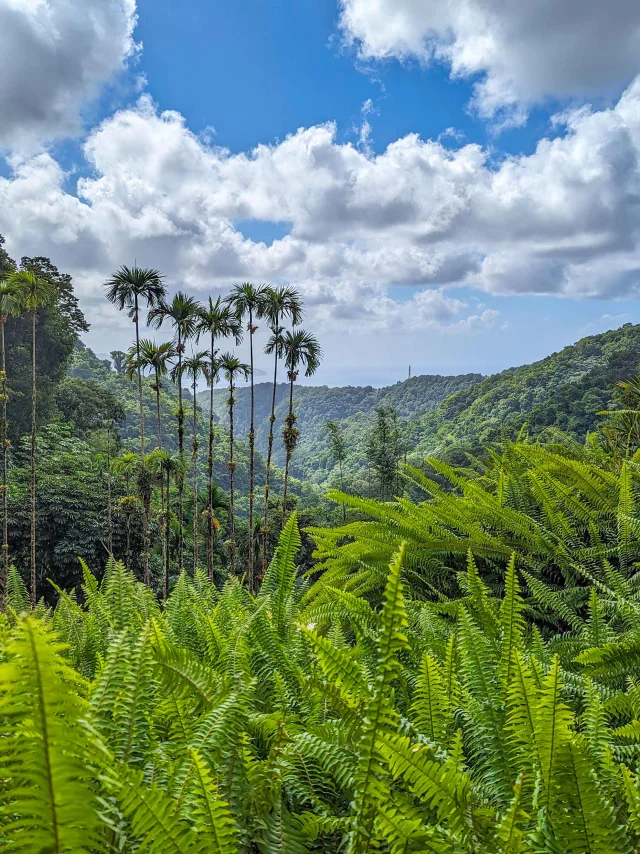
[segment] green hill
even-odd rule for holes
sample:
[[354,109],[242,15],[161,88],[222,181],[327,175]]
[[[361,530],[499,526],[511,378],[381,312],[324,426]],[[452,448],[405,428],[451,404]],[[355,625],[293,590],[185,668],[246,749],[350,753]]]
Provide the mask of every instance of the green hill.
[[[345,472],[354,476],[366,466],[365,443],[373,422],[376,406],[393,407],[404,422],[404,430],[410,456],[418,459],[428,454],[443,454],[461,446],[474,448],[499,438],[505,430],[513,436],[526,422],[532,433],[553,425],[581,438],[599,422],[598,411],[613,405],[613,390],[617,381],[636,375],[640,361],[640,326],[627,324],[620,329],[585,338],[533,364],[511,368],[489,377],[473,374],[446,377],[435,375],[418,376],[385,388],[355,387],[299,386],[295,390],[295,404],[301,435],[292,470],[296,477],[324,485],[335,480],[334,464],[331,458],[326,430],[327,420],[338,421],[344,433],[349,455]],[[272,387],[268,382],[255,386],[256,414],[256,446],[261,451],[266,451]],[[282,382],[277,389],[277,439],[274,447],[277,465],[283,465],[284,457],[279,434],[287,407],[288,386]],[[249,422],[249,388],[238,388],[236,410],[238,435],[247,434]],[[218,394],[218,413],[224,423],[224,394],[221,390]],[[207,406],[206,393],[200,393],[199,400]]]

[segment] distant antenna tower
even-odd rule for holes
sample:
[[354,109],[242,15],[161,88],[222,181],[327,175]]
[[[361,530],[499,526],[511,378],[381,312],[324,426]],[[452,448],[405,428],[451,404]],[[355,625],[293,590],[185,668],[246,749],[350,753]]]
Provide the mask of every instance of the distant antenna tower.
[[408,379],[411,379],[411,365],[409,365],[408,374]]

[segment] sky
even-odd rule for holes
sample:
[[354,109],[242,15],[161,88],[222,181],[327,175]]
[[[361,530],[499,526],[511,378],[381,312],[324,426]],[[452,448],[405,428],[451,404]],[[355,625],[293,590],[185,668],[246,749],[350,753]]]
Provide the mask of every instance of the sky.
[[[0,0],[0,232],[12,257],[44,255],[72,276],[91,329],[85,340],[98,354],[128,347],[131,323],[104,299],[102,283],[122,263],[160,268],[170,293],[183,288],[201,299],[226,292],[237,281],[292,283],[306,302],[305,327],[317,334],[325,356],[311,383],[385,385],[419,373],[488,373],[539,359],[582,337],[640,319],[640,5],[634,0],[535,0],[316,0],[312,3],[278,0]],[[258,358],[259,370],[269,370],[267,359]]]

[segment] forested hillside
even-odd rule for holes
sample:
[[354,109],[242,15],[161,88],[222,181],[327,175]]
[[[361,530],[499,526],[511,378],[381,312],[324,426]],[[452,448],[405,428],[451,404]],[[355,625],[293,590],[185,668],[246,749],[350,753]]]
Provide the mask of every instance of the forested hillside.
[[[368,443],[376,424],[376,409],[383,407],[396,412],[401,436],[402,454],[415,461],[430,453],[449,454],[461,448],[476,450],[482,445],[500,438],[504,433],[513,437],[525,423],[532,435],[552,426],[581,438],[600,423],[599,411],[613,407],[616,382],[634,377],[640,364],[640,326],[627,324],[621,328],[584,339],[533,364],[512,368],[486,378],[474,373],[448,377],[427,375],[414,377],[386,388],[302,386],[295,389],[300,440],[292,471],[300,478],[324,485],[337,485],[337,470],[326,425],[328,421],[337,421],[346,445],[345,473],[351,486],[367,489]],[[262,382],[255,387],[256,411],[259,415],[256,441],[258,449],[265,450],[272,385]],[[237,420],[241,432],[248,430],[249,388],[237,390]],[[276,413],[280,422],[287,408],[288,385],[278,384]],[[281,465],[284,454],[281,446],[276,446],[275,458]],[[198,399],[204,401],[207,393],[201,392]]]

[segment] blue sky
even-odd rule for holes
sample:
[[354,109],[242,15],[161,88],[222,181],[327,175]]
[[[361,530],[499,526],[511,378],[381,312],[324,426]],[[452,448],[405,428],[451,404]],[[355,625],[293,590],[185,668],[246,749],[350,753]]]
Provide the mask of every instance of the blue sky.
[[[323,342],[326,358],[315,382],[385,384],[413,373],[490,372],[543,357],[582,336],[638,320],[638,200],[640,189],[640,12],[623,0],[613,0],[606,14],[597,0],[566,0],[564,7],[541,0],[534,14],[503,0],[454,0],[445,9],[432,0],[319,0],[315,3],[201,0],[113,0],[108,7],[92,0],[82,6],[51,0],[49,17],[38,21],[28,0],[17,0],[11,11],[0,9],[1,113],[8,118],[0,135],[5,157],[0,168],[0,228],[13,255],[46,254],[73,275],[92,327],[87,342],[100,352],[125,346],[131,330],[103,301],[99,285],[115,266],[137,260],[163,268],[170,288],[222,294],[236,279],[295,283],[309,302],[308,324]],[[564,12],[573,6],[583,22],[578,29]],[[49,26],[56,34],[56,47],[41,36]]]

